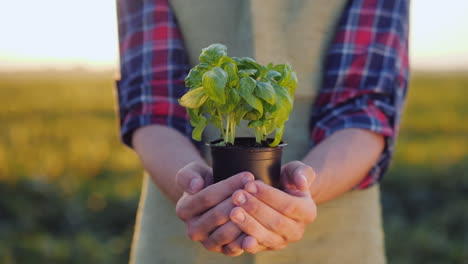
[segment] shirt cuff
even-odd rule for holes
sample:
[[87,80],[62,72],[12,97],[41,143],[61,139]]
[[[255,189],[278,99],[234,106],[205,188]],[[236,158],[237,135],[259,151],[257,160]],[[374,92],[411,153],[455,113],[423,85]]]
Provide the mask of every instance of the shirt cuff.
[[354,189],[365,189],[379,182],[382,176],[388,168],[390,163],[394,145],[395,134],[395,130],[389,117],[394,116],[389,113],[394,111],[390,106],[378,101],[373,100],[369,94],[360,98],[356,99],[351,103],[347,103],[336,107],[332,110],[318,118],[312,118],[311,147],[316,145],[335,132],[342,129],[351,128],[357,128],[369,130],[385,137],[385,147],[379,158],[377,163],[372,167],[366,176]]
[[[182,134],[190,138],[192,129],[189,122],[184,108],[180,105],[164,101],[154,103],[145,105],[146,104],[140,104],[132,108],[125,116],[121,117],[121,128],[120,130],[122,142],[133,149],[132,140],[133,132],[137,129],[145,126],[157,124],[173,128],[180,132]],[[165,113],[171,113],[175,115],[163,114]],[[151,109],[151,112],[146,110]]]

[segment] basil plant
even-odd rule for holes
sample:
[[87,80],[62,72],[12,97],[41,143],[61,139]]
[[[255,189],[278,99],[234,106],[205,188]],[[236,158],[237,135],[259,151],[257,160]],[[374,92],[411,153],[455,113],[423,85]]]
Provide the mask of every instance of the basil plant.
[[259,64],[253,59],[246,57],[240,58],[228,56],[226,46],[219,44],[213,44],[201,50],[199,58],[200,63],[192,68],[185,79],[185,83],[189,90],[184,96],[180,98],[179,103],[187,109],[191,124],[194,128],[192,135],[193,139],[199,141],[206,126],[210,122],[220,129],[225,145],[233,145],[235,140],[236,126],[240,124],[241,120],[249,120],[248,126],[255,131],[256,143],[261,144],[266,144],[267,136],[275,132],[274,140],[268,145],[275,148],[281,141],[285,123],[288,119],[293,107],[293,96],[297,86],[297,78],[289,64],[274,65],[271,63],[265,66]]

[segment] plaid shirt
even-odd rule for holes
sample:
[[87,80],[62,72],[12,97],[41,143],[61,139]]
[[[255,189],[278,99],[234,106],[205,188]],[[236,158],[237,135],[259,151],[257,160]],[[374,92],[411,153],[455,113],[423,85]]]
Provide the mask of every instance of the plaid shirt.
[[[334,38],[327,51],[323,73],[323,81],[311,114],[311,146],[316,145],[337,130],[348,128],[359,128],[366,129],[385,136],[386,141],[385,148],[378,161],[357,188],[364,189],[378,182],[388,167],[393,153],[395,140],[406,94],[409,71],[408,66],[408,18],[409,0],[349,0],[338,24]],[[174,128],[190,138],[191,128],[185,109],[176,102],[186,91],[184,79],[189,69],[182,36],[173,13],[167,0],[151,0],[143,1],[117,0],[121,67],[121,79],[117,84],[122,141],[130,147],[132,132],[137,128],[152,124],[162,124]]]

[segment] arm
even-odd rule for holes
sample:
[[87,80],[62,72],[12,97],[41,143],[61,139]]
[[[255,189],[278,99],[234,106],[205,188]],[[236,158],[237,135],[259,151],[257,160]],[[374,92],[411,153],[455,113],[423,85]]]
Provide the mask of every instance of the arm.
[[[223,182],[212,184],[212,170],[206,164],[189,138],[192,130],[185,109],[176,102],[186,91],[184,80],[189,68],[181,34],[172,11],[167,0],[139,1],[117,0],[121,67],[121,79],[118,83],[118,94],[121,131],[123,142],[134,149],[154,182],[171,201],[177,202],[176,213],[186,223],[188,236],[193,240],[200,241],[209,250],[221,252],[223,245],[236,239],[242,239],[241,230],[229,220],[229,213],[233,206],[230,199],[233,192],[243,187],[246,181],[253,180],[253,175],[239,174]],[[230,255],[237,255],[243,252],[240,247],[224,253]]]
[[350,1],[342,17],[325,59],[322,88],[314,106],[311,125],[312,130],[311,137],[314,147],[303,161],[315,169],[317,177],[311,188],[313,198],[319,203],[332,199],[356,187],[360,189],[366,188],[380,181],[390,162],[406,93],[408,77],[408,17],[409,1],[405,0],[394,1],[390,0],[381,0],[372,2]]
[[185,109],[177,103],[177,99],[184,94],[186,90],[184,80],[189,68],[181,35],[171,11],[167,0],[145,1],[131,1],[117,0],[121,73],[121,79],[118,83],[118,94],[120,115],[121,135],[124,143],[134,148],[153,180],[170,199],[175,202],[180,197],[182,192],[175,183],[176,172],[184,166],[193,161],[204,163],[193,144],[186,138],[190,136],[191,129]]
[[[249,236],[242,241],[230,243],[229,247],[240,247],[249,252],[254,253],[265,250],[276,250],[284,248],[288,243],[300,240],[306,225],[312,223],[316,216],[316,205],[332,199],[346,192],[358,184],[377,160],[384,147],[384,140],[383,136],[369,131],[351,128],[338,131],[325,140],[308,153],[302,162],[296,161],[285,164],[282,171],[282,180],[286,193],[271,188],[259,182],[246,184],[245,191],[238,191],[233,196],[233,203],[240,207],[232,209],[231,219]],[[276,219],[270,222],[266,219]],[[251,189],[255,183],[255,189]]]
[[381,0],[379,1],[349,1],[338,26],[336,34],[326,56],[322,87],[314,106],[311,124],[312,131],[311,136],[313,146],[302,162],[294,161],[283,166],[281,176],[283,192],[256,181],[251,183],[247,183],[243,190],[234,193],[232,202],[238,206],[231,211],[231,219],[248,235],[242,243],[242,249],[252,253],[269,249],[281,249],[289,243],[300,240],[306,225],[314,220],[316,212],[315,205],[335,198],[354,188],[364,189],[378,182],[389,165],[406,92],[408,76],[408,0]]
[[383,150],[385,145],[383,136],[366,130],[350,128],[342,130],[336,132],[321,143],[308,153],[303,162],[314,169],[316,177],[311,186],[311,193],[312,197],[317,204],[333,199],[350,190],[354,187],[358,185],[377,161]]
[[188,164],[193,162],[200,165],[200,175],[210,170],[199,154],[198,150],[193,145],[188,138],[171,128],[159,125],[152,125],[146,126],[135,131],[133,137],[133,145],[135,150],[139,156],[144,167],[152,177],[153,181],[168,198],[175,204],[182,195],[183,191],[176,182],[176,176],[179,171]]

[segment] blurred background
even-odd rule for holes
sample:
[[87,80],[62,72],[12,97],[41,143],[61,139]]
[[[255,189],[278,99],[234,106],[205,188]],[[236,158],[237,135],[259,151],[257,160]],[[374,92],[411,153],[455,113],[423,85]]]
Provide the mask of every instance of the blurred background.
[[[0,0],[0,263],[127,263],[142,175],[142,170],[134,153],[120,143],[115,112],[114,87],[118,52],[115,4],[113,0],[72,0],[14,1]],[[413,0],[411,10],[411,56],[412,74],[408,99],[393,164],[382,184],[382,198],[388,263],[468,263],[468,99],[468,0]]]

